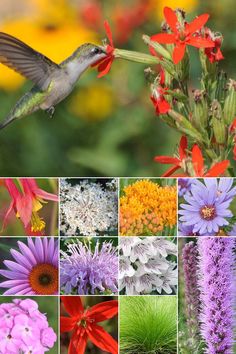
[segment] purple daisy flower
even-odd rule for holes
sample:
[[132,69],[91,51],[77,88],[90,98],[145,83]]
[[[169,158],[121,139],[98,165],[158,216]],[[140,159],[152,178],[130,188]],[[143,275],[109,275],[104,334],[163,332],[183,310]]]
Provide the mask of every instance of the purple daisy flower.
[[185,194],[190,192],[191,190],[192,185],[194,184],[196,179],[186,178],[179,178],[178,181],[178,193],[179,197],[181,197],[185,195]]
[[103,242],[101,248],[98,241],[96,244],[94,253],[87,245],[84,245],[80,240],[78,243],[68,244],[68,252],[61,251],[62,257],[60,261],[60,279],[61,289],[63,293],[68,294],[72,293],[82,295],[93,294],[102,294],[106,292],[118,293],[118,259],[116,247],[113,247],[111,242]]
[[[193,232],[194,225],[187,225],[184,223],[179,222],[178,225],[178,236],[202,236],[197,232]],[[208,231],[208,236],[216,236],[216,234],[214,231],[210,233]]]
[[217,193],[218,187],[217,183],[209,183],[207,179],[205,180],[206,185],[199,181],[193,185],[191,191],[191,195],[184,195],[184,198],[188,204],[181,204],[180,206],[182,209],[178,213],[182,216],[178,219],[185,224],[185,226],[193,226],[193,233],[198,233],[201,235],[205,235],[207,236],[213,232],[216,233],[218,232],[220,227],[230,224],[226,218],[230,218],[233,216],[232,212],[228,209],[232,199],[228,199],[224,190],[221,194]]
[[10,252],[15,261],[10,260],[6,260],[2,263],[9,269],[1,269],[0,274],[9,279],[0,283],[0,288],[7,288],[8,290],[4,292],[4,295],[43,295],[58,294],[58,241],[53,238],[46,238],[48,237],[41,238],[37,237],[34,242],[32,238],[27,238],[28,246],[19,240],[17,243],[20,251],[11,248]]

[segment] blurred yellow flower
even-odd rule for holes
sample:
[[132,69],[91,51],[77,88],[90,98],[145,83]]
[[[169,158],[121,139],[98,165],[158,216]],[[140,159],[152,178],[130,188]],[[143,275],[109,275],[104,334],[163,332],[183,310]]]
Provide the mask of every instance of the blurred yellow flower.
[[157,0],[159,1],[154,0],[153,3],[154,10],[154,14],[157,18],[158,22],[161,20],[163,20],[163,10],[165,6],[166,6],[170,7],[174,9],[178,8],[182,8],[188,12],[194,11],[198,4],[198,0]]
[[86,120],[96,121],[100,121],[105,119],[110,116],[113,110],[114,106],[114,98],[112,90],[109,86],[104,83],[99,82],[88,87],[82,88],[77,91],[70,101],[69,106],[69,110],[75,115]]

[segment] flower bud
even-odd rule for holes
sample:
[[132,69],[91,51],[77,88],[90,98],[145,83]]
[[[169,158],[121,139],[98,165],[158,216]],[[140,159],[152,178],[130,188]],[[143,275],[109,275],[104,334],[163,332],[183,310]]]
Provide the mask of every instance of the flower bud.
[[236,81],[230,79],[228,86],[228,93],[225,100],[224,109],[224,119],[227,125],[230,125],[232,122],[236,114]]
[[206,98],[206,92],[204,91],[198,90],[194,90],[193,93],[194,102],[193,109],[193,119],[192,117],[195,126],[201,130],[205,130],[206,127],[208,123],[208,106]]
[[212,118],[211,122],[214,134],[215,140],[217,144],[224,144],[226,141],[227,135],[227,131],[225,123],[222,116],[222,109],[220,103],[216,100],[214,100],[212,104],[211,109]]

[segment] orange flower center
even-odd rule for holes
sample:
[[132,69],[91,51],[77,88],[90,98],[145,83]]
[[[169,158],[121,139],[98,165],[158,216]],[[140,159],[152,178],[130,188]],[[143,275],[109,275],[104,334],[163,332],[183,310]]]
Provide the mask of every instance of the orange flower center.
[[202,208],[201,209],[200,213],[203,218],[203,219],[208,220],[212,220],[215,216],[216,214],[215,207],[211,205],[207,206],[207,205]]
[[50,264],[47,264],[43,263],[45,264],[40,264],[35,266],[31,271],[29,276],[29,280],[31,288],[37,293],[35,294],[43,295],[47,295],[54,294],[58,289],[58,268]]

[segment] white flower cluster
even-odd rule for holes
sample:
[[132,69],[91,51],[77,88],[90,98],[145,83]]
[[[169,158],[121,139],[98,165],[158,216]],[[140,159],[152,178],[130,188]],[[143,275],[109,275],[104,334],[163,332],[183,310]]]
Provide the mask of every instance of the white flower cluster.
[[87,180],[80,180],[77,184],[73,185],[68,182],[68,180],[61,180],[60,191],[60,229],[62,234],[70,236],[82,235],[91,236],[95,236],[97,235],[104,236],[117,229],[118,202],[117,189],[117,180],[113,179],[105,184],[105,188],[101,183]]
[[[129,295],[144,294],[153,294],[157,293],[162,294],[169,294],[176,293],[177,281],[177,265],[176,261],[177,257],[177,247],[175,243],[164,238],[150,237],[143,238],[135,237],[121,237],[119,243],[120,256],[119,261],[119,273],[120,291],[125,291],[125,294]],[[168,258],[175,258],[171,260]],[[172,255],[175,257],[170,257]]]

